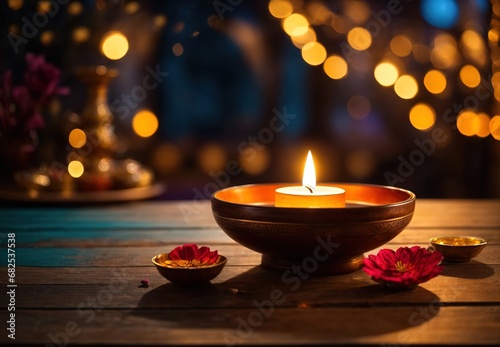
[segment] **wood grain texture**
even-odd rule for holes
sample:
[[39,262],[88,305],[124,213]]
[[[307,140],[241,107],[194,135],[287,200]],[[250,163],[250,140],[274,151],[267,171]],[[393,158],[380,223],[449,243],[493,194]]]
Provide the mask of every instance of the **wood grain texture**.
[[[292,274],[283,279],[283,274],[260,268],[260,255],[235,243],[214,222],[208,202],[140,202],[91,208],[0,208],[0,231],[16,232],[16,344],[78,344],[84,346],[109,345],[269,345],[387,345],[500,345],[500,200],[417,200],[417,208],[411,224],[389,243],[366,254],[375,254],[379,249],[418,245],[426,247],[431,236],[471,235],[485,238],[490,242],[479,256],[467,263],[443,263],[445,272],[411,291],[392,291],[374,282],[361,270],[346,275],[300,279]],[[179,287],[161,277],[151,262],[153,256],[189,242],[206,244],[228,257],[228,263],[220,275],[207,286],[194,288]],[[8,296],[0,295],[1,318],[7,317]],[[281,293],[281,301],[268,308],[272,293]],[[0,258],[0,273],[6,274],[6,255]],[[152,281],[149,287],[139,286],[143,277]],[[1,333],[0,344],[13,342]],[[5,285],[8,277],[1,275],[0,284]],[[273,312],[264,318],[266,308]]]
[[[52,343],[56,341],[88,346],[96,344],[123,345],[206,345],[228,346],[242,344],[263,345],[325,345],[349,344],[364,345],[405,345],[410,344],[434,346],[439,345],[494,345],[498,343],[498,308],[484,307],[441,307],[432,303],[425,305],[394,307],[348,308],[343,307],[290,309],[274,308],[268,318],[256,308],[251,309],[147,310],[89,310],[85,311],[69,310],[18,310],[19,325],[17,335],[23,337],[23,343]],[[3,333],[0,337],[0,343],[9,342]],[[72,333],[70,338],[65,330]]]

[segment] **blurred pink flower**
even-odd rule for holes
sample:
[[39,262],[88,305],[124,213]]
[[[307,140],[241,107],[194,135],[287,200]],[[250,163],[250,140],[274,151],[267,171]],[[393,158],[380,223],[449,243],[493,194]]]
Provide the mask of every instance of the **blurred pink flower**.
[[4,73],[3,78],[2,85],[0,89],[0,133],[5,137],[9,136],[18,137],[29,133],[33,130],[43,128],[45,125],[41,112],[43,107],[46,106],[55,95],[65,95],[69,93],[69,88],[59,86],[61,72],[58,68],[51,64],[46,62],[44,56],[28,53],[26,56],[26,69],[24,73],[24,84],[13,86],[13,73],[9,70]]
[[426,249],[419,246],[414,246],[410,248],[406,247],[401,247],[395,251],[390,249],[381,249],[377,255],[370,255],[364,259],[364,265],[363,270],[377,282],[396,287],[413,288],[422,283],[437,276],[444,268],[438,265],[444,257],[437,251],[431,252]]

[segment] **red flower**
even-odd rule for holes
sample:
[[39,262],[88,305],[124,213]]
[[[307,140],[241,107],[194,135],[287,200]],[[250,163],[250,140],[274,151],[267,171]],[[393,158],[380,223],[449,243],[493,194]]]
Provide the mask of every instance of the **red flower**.
[[438,265],[444,257],[438,251],[430,252],[425,248],[414,246],[410,248],[406,247],[401,247],[395,251],[388,249],[383,249],[379,251],[377,255],[370,255],[364,259],[364,265],[363,270],[377,282],[393,286],[412,288],[438,275],[444,268]]
[[169,254],[169,259],[172,261],[168,264],[172,266],[187,267],[199,267],[206,266],[214,264],[218,261],[219,257],[217,250],[211,252],[209,247],[203,246],[199,248],[196,244],[187,244],[174,248]]

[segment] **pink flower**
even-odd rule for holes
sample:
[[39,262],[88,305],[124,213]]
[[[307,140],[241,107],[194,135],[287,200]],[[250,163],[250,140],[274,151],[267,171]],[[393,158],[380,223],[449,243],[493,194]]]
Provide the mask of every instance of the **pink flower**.
[[65,95],[69,92],[68,88],[58,86],[61,74],[61,71],[53,65],[46,62],[43,55],[35,55],[31,53],[26,54],[27,69],[24,75],[26,85],[33,94],[37,101],[44,105],[52,96],[59,94],[60,95]]
[[412,288],[438,275],[444,268],[438,265],[444,257],[438,251],[430,252],[425,248],[418,246],[414,246],[410,248],[406,247],[401,247],[395,251],[388,249],[381,249],[377,255],[370,255],[364,259],[364,265],[363,269],[374,281],[396,287],[401,287]]
[[169,254],[169,259],[172,261],[168,264],[172,266],[189,267],[197,267],[206,266],[214,264],[218,261],[219,257],[217,250],[213,251],[210,251],[210,248],[205,246],[199,247],[195,244],[187,244],[174,248]]

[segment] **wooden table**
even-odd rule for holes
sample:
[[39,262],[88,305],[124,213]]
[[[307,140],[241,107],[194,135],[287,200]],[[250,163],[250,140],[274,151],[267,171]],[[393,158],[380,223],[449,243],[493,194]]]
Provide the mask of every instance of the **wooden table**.
[[[486,238],[490,243],[477,258],[467,263],[446,264],[442,274],[411,291],[393,292],[375,283],[361,270],[346,275],[303,279],[298,287],[283,282],[280,274],[259,267],[260,255],[237,244],[226,236],[214,223],[209,203],[177,202],[139,202],[119,205],[69,208],[29,207],[0,209],[1,244],[2,324],[0,344],[15,343],[55,346],[77,345],[184,345],[207,344],[216,345],[261,344],[446,345],[500,345],[500,200],[417,200],[415,215],[408,228],[385,247],[394,248],[413,245],[428,246],[428,238],[437,235],[472,235]],[[183,288],[168,282],[158,274],[151,261],[153,255],[171,250],[174,246],[188,242],[208,245],[229,258],[228,264],[210,286],[198,288]],[[15,233],[15,285],[15,340],[9,339],[5,326],[8,319],[7,256],[7,233]],[[283,301],[271,307],[269,303],[274,288],[284,293]],[[150,287],[141,287],[140,280],[147,277],[151,282]]]

